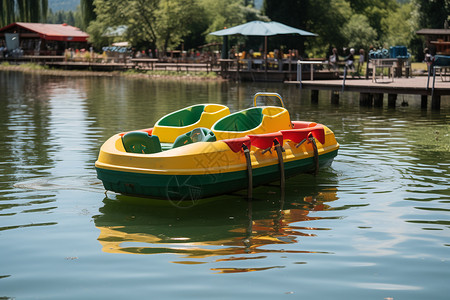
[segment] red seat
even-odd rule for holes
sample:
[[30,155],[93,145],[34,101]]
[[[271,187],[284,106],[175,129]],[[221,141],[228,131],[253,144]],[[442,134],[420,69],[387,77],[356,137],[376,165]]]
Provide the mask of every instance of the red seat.
[[226,143],[232,151],[236,153],[242,150],[242,146],[244,143],[250,150],[251,145],[251,141],[249,137],[246,136],[246,137],[231,139],[221,140]]
[[292,141],[295,143],[299,143],[308,137],[309,133],[310,133],[322,144],[326,143],[325,142],[325,134],[324,129],[322,125],[316,125],[318,126],[298,129],[285,130],[281,130],[281,132],[284,138]]
[[283,134],[280,132],[276,132],[272,133],[254,135],[248,135],[251,141],[251,145],[261,149],[267,149],[273,146],[274,144],[274,140],[277,140],[280,145],[283,145]]

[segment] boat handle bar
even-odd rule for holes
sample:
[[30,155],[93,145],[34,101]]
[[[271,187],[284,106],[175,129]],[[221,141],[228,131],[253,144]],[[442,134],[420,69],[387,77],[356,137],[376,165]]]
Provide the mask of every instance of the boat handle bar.
[[282,107],[285,108],[284,103],[280,94],[276,93],[269,93],[263,92],[259,92],[254,95],[254,105],[256,108],[256,101],[259,96],[272,96],[278,98],[280,100],[281,104]]

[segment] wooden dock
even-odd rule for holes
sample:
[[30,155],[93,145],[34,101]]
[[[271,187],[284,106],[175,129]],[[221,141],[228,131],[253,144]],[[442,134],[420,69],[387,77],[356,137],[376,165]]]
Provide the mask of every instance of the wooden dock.
[[[221,69],[216,71],[224,78],[236,81],[266,82],[290,82],[297,77],[297,71],[281,70],[283,71],[275,70],[270,70],[246,69],[242,70],[238,69],[225,70]],[[314,71],[314,79],[324,80],[327,81],[336,78],[335,73],[330,71],[323,70],[319,71]],[[311,75],[310,71],[303,71],[302,74],[303,78],[309,80]]]
[[429,77],[429,85],[427,89],[428,76],[416,76],[407,78],[394,78],[393,82],[390,78],[379,79],[375,82],[365,79],[357,79],[347,78],[344,83],[344,79],[334,80],[294,81],[284,81],[288,84],[297,85],[302,88],[311,90],[311,101],[317,101],[319,90],[330,90],[334,92],[331,95],[331,103],[339,103],[339,94],[343,92],[356,92],[360,93],[360,104],[368,106],[382,106],[383,95],[388,93],[388,105],[394,107],[399,94],[421,95],[421,104],[423,108],[427,107],[428,96],[431,98],[431,105],[432,109],[440,109],[441,97],[450,95],[450,81],[443,81],[446,79],[436,75],[434,90],[432,88],[433,77]]
[[[277,61],[272,59],[265,61],[261,59],[219,59],[218,62],[221,66],[215,71],[223,78],[238,81],[269,82],[285,82],[295,80],[298,78],[298,64],[297,60],[283,60],[282,64],[278,65]],[[310,65],[310,66],[301,72],[303,79],[312,79],[310,78],[325,80],[334,79],[338,78],[337,73],[323,68],[317,69]]]

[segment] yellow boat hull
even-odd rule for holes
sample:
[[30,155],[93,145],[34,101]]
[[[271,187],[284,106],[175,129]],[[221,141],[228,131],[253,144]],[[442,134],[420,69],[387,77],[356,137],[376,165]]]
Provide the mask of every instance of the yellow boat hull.
[[[212,196],[247,188],[247,165],[243,151],[235,152],[223,141],[209,142],[199,142],[157,153],[149,154],[130,153],[125,152],[120,135],[118,134],[106,141],[100,150],[99,158],[95,164],[98,176],[103,182],[106,189],[125,194],[143,195],[173,199],[183,199],[187,197],[199,198]],[[311,143],[304,143],[298,148],[294,142],[288,140],[283,143],[283,162],[286,176],[292,176],[300,173],[314,170],[314,150]],[[253,172],[253,182],[254,186],[278,180],[280,176],[277,155],[275,151],[265,151],[254,147],[250,148],[251,165]],[[324,145],[317,141],[318,157],[319,166],[329,165],[337,154],[339,146],[332,131],[324,125],[325,141]]]

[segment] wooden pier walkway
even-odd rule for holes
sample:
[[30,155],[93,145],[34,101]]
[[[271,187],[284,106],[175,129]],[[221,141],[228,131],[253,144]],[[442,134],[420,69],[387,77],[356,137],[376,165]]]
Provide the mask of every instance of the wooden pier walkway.
[[[311,100],[316,102],[319,90],[330,90],[334,92],[331,95],[331,101],[335,103],[339,102],[339,93],[344,92],[356,92],[360,93],[360,105],[369,105],[380,106],[383,98],[383,94],[388,94],[388,106],[395,106],[395,102],[398,94],[404,94],[421,95],[422,107],[426,109],[429,95],[432,102],[431,108],[440,110],[441,96],[450,96],[450,81],[448,77],[445,82],[440,76],[436,76],[434,90],[432,88],[433,77],[429,77],[429,85],[427,89],[428,76],[416,76],[408,78],[394,78],[393,82],[390,78],[379,79],[375,82],[365,79],[346,79],[344,84],[344,79],[334,80],[325,80],[303,81],[286,81],[285,83],[301,86],[301,88],[311,90]],[[446,101],[450,100],[450,97],[445,97]]]
[[[430,77],[429,83],[429,87],[427,90],[427,76],[414,76],[416,77],[404,78],[395,78],[393,82],[388,78],[374,82],[370,79],[352,79],[346,78],[343,90],[343,79],[335,80],[324,80],[302,81],[302,88],[314,90],[324,90],[345,91],[367,93],[385,93],[408,94],[431,95],[432,85],[432,77]],[[436,76],[434,94],[437,95],[450,95],[450,81],[443,81]],[[299,81],[286,81],[285,83],[301,85]]]

